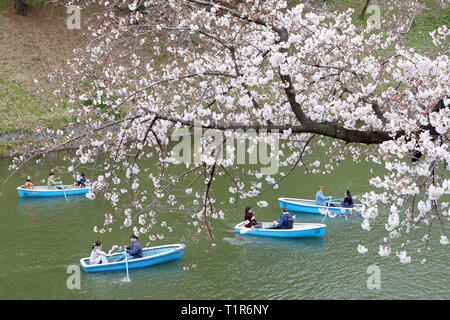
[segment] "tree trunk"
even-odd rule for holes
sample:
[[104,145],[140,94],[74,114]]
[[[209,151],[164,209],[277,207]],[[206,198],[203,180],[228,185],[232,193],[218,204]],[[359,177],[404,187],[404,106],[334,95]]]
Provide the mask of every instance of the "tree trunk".
[[27,7],[26,4],[23,3],[22,0],[15,0],[15,13],[19,15],[26,16]]
[[370,0],[366,0],[366,1],[365,5],[361,14],[361,18],[364,19],[364,16],[367,10],[368,6],[370,2]]

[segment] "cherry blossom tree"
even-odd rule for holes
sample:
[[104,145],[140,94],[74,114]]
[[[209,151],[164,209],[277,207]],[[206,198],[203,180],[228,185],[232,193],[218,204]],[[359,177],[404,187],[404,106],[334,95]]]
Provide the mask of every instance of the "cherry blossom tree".
[[[280,0],[223,1],[201,0],[91,0],[103,10],[89,22],[90,44],[69,62],[72,73],[55,73],[49,78],[62,88],[71,88],[67,99],[73,104],[74,126],[83,125],[83,130],[71,133],[65,142],[37,151],[41,155],[76,142],[78,146],[75,156],[67,159],[70,172],[82,164],[90,164],[105,171],[92,184],[90,199],[101,193],[116,210],[105,216],[104,226],[96,227],[94,231],[111,231],[111,225],[117,221],[152,240],[164,236],[151,234],[151,229],[161,218],[153,208],[163,204],[179,210],[187,209],[185,196],[193,203],[192,218],[198,220],[198,231],[214,239],[212,220],[225,216],[217,207],[210,191],[217,176],[222,176],[229,181],[230,202],[256,197],[259,201],[267,190],[276,189],[294,169],[301,166],[309,173],[331,173],[347,156],[356,161],[367,160],[384,167],[388,174],[369,178],[373,190],[360,197],[365,209],[362,215],[362,229],[384,228],[386,236],[379,248],[380,256],[390,255],[393,245],[399,246],[397,254],[401,262],[410,262],[412,252],[408,250],[409,236],[422,232],[428,251],[431,225],[441,224],[440,242],[446,245],[445,222],[449,220],[450,164],[449,141],[450,115],[450,76],[448,52],[449,29],[443,26],[431,34],[435,48],[428,56],[406,47],[399,41],[398,30],[359,28],[352,23],[352,9],[341,13],[313,9],[301,3],[295,6]],[[276,175],[264,175],[258,170],[243,170],[234,164],[233,145],[226,142],[235,139],[254,129],[256,142],[268,142],[265,132],[274,133],[281,142],[281,149],[271,156],[278,158],[280,169]],[[171,150],[171,135],[182,128],[191,133],[200,126],[201,130],[212,129],[225,133],[220,143],[208,136],[201,137],[202,153],[199,161],[180,165]],[[30,153],[17,160],[10,168],[15,169],[36,155]],[[318,159],[314,153],[319,149],[324,149],[329,159]],[[216,157],[218,147],[230,153],[227,157]],[[201,192],[193,191],[192,185],[204,182]],[[152,180],[151,188],[142,188],[143,180]],[[363,253],[368,249],[360,244],[357,250]],[[157,165],[146,166],[146,158]],[[164,223],[165,231],[173,228]]]

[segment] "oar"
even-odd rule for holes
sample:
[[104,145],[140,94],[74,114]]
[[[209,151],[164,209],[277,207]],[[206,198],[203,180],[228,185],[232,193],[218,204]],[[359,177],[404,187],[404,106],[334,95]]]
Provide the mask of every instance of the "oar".
[[128,262],[127,254],[125,251],[126,270],[127,275],[127,279],[126,277],[125,282],[131,282],[131,279],[129,277]]
[[63,193],[65,197],[66,201],[68,201],[64,188],[64,186],[62,182],[61,180],[61,182]]
[[[125,280],[123,281],[127,282],[131,282],[131,280],[129,276],[128,263],[128,259],[126,251],[125,252],[125,256],[126,268],[126,272],[127,276]],[[117,253],[122,252],[124,249],[124,247],[121,248],[114,253]],[[113,260],[112,262],[118,262]]]
[[331,202],[336,201],[344,200],[345,198],[334,199],[330,198],[328,202],[327,210],[330,206]]
[[[333,199],[331,198],[328,203],[327,209],[327,213],[326,213],[325,217],[329,215],[328,211],[329,212],[330,212],[329,209],[330,205],[332,201],[338,201],[343,200],[346,198],[337,199]],[[335,214],[333,213],[334,216],[333,217],[337,214]]]
[[332,199],[331,197],[328,202],[327,208],[327,212],[326,210],[324,217],[325,216],[323,221],[323,223],[326,217],[327,217],[329,213],[329,209]]
[[[122,252],[124,249],[123,247],[120,248],[118,248],[113,251],[114,250],[110,250],[108,254],[109,254],[111,255],[111,259],[113,254],[114,254]],[[115,262],[114,260],[111,261]]]

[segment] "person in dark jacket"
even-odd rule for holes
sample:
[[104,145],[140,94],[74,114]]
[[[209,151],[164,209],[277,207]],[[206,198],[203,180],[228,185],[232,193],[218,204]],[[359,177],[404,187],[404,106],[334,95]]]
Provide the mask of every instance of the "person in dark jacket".
[[81,177],[79,181],[79,187],[81,188],[85,188],[86,181],[85,174],[82,172],[80,172]]
[[352,197],[349,190],[345,190],[345,196],[344,200],[341,204],[342,207],[350,207],[350,208],[354,207],[354,203],[353,202]]
[[133,259],[142,258],[143,256],[142,247],[138,241],[138,237],[134,234],[130,235],[130,239],[132,243],[130,247],[126,246],[123,247],[126,249],[126,252],[115,261],[121,261],[125,259],[126,256],[128,260]]
[[292,215],[288,212],[286,207],[283,207],[282,209],[282,213],[280,217],[277,225],[271,227],[270,229],[292,229],[293,227],[294,219]]
[[74,182],[74,186],[79,186],[80,181],[81,177],[80,173],[78,172],[76,172],[73,176],[74,180],[73,178]]
[[246,228],[261,228],[262,226],[262,224],[257,222],[256,219],[253,214],[252,208],[251,206],[247,206],[245,209],[244,220],[244,224]]

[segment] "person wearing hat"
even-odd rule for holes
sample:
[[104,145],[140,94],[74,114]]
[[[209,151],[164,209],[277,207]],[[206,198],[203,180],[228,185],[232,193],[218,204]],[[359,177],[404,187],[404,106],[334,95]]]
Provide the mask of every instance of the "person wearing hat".
[[48,180],[48,190],[55,190],[57,185],[62,185],[62,182],[59,177],[56,179],[55,180],[55,176],[53,172],[50,172]]
[[123,247],[126,249],[126,252],[115,261],[121,261],[125,259],[126,256],[130,261],[130,259],[143,258],[142,247],[138,241],[138,237],[134,234],[130,235],[130,239],[132,243],[130,247],[126,246]]

